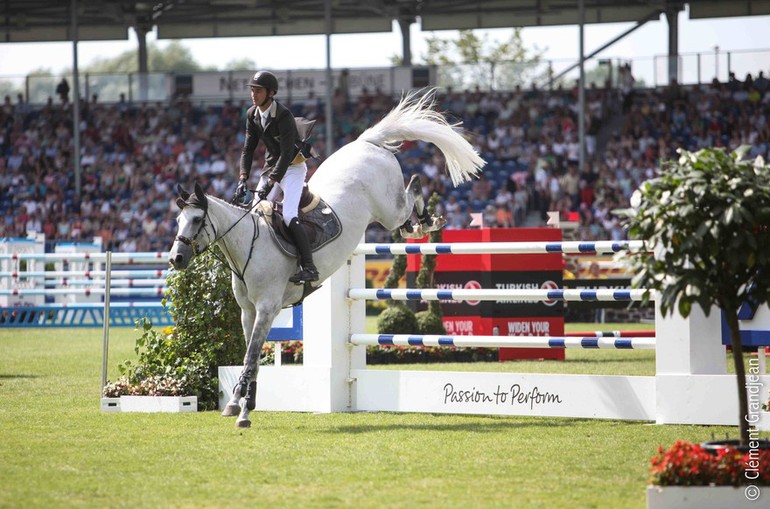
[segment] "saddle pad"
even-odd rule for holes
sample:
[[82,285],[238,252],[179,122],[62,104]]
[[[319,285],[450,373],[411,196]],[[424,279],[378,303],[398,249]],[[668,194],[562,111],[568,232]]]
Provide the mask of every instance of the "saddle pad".
[[[336,239],[342,233],[342,226],[336,213],[323,199],[319,199],[317,205],[309,211],[301,210],[298,216],[310,243],[311,249],[314,252],[320,249],[330,242]],[[270,234],[286,256],[297,258],[297,250],[283,221],[282,215],[274,209],[268,215],[260,208],[258,212],[264,215],[269,226]]]

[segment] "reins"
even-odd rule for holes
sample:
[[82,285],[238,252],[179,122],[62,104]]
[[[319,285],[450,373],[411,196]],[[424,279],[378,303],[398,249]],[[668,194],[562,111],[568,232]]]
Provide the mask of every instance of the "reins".
[[[219,261],[227,266],[231,272],[241,280],[245,285],[245,272],[253,256],[256,241],[259,237],[259,231],[258,222],[255,216],[251,212],[251,208],[247,208],[241,216],[220,235],[217,235],[217,231],[213,223],[210,219],[208,208],[206,208],[204,218],[200,226],[192,239],[179,235],[175,238],[180,242],[191,247],[195,256],[202,254],[210,249],[215,244],[224,238],[241,221],[248,215],[252,215],[253,233],[249,254],[243,267],[240,271],[233,267],[235,263],[228,260],[234,260],[225,243],[221,246],[225,252],[225,260],[216,251],[212,250],[212,255]],[[202,250],[198,250],[195,241],[204,229],[207,221],[211,224],[214,239],[205,246]]]

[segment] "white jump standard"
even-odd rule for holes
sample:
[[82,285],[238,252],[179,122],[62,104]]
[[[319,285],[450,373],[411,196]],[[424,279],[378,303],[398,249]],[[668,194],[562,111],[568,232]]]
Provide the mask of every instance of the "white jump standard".
[[[736,425],[737,396],[735,376],[727,373],[725,347],[721,344],[719,312],[713,312],[707,317],[697,308],[686,321],[678,316],[662,316],[656,306],[656,337],[607,337],[589,332],[583,337],[433,336],[364,334],[365,298],[452,299],[471,296],[478,300],[481,294],[441,293],[437,290],[391,290],[378,296],[378,290],[364,290],[365,274],[364,256],[355,256],[327,280],[321,288],[304,301],[304,366],[265,366],[261,369],[256,406],[258,410],[325,412],[382,411],[545,416],[639,420],[664,423]],[[452,345],[456,347],[529,347],[611,349],[656,349],[656,374],[649,376],[622,376],[457,372],[403,370],[375,370],[366,368],[366,345],[382,343],[400,345]],[[238,378],[239,367],[219,367],[221,394],[229,395]],[[541,299],[581,299],[581,291],[558,290],[558,294],[541,293]],[[614,290],[584,293],[582,299],[615,299]],[[644,290],[624,290],[623,300],[636,300]],[[382,248],[364,244],[355,253],[384,252]],[[521,290],[511,290],[502,299],[514,301]],[[759,381],[770,388],[770,376],[762,375]],[[456,254],[462,251],[459,244],[446,251]],[[494,300],[501,299],[501,294],[487,294]],[[489,251],[497,252],[495,243],[489,243]],[[226,405],[227,397],[223,396],[219,404]]]

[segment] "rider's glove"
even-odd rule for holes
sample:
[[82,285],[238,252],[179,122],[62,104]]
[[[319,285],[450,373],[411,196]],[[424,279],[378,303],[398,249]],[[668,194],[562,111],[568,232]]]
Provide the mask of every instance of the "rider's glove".
[[244,179],[240,179],[234,195],[234,200],[238,201],[242,199],[246,194],[247,193],[247,189],[246,180]]
[[259,199],[262,200],[266,199],[266,198],[272,189],[273,185],[269,183],[265,183],[265,184],[260,186],[257,190],[256,193]]

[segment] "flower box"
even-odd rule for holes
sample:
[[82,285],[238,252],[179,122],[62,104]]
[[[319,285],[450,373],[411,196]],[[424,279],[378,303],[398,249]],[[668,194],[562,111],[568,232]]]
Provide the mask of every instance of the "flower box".
[[647,509],[756,509],[760,507],[767,507],[763,499],[770,499],[770,488],[764,487],[769,493],[760,494],[759,499],[750,499],[760,492],[750,490],[762,490],[762,487],[744,486],[735,487],[731,486],[647,486]]
[[170,413],[193,412],[197,412],[197,396],[121,396],[114,398],[102,398],[101,403],[101,408],[103,412],[161,412]]

